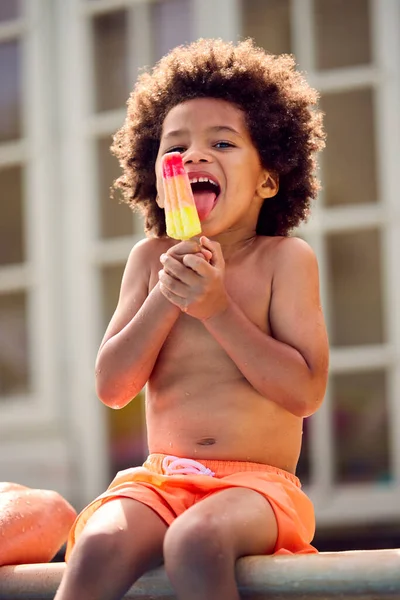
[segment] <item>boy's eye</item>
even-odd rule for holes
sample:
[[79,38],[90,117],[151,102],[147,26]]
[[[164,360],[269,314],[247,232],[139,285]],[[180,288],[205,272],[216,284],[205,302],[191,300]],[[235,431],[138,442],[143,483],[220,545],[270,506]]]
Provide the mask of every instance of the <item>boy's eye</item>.
[[226,141],[219,141],[221,142],[217,142],[214,146],[217,148],[221,148],[222,149],[232,147],[234,147],[234,144],[231,143]]
[[171,148],[167,150],[165,154],[173,152],[178,152],[182,153],[185,152],[186,148],[182,146],[178,146]]

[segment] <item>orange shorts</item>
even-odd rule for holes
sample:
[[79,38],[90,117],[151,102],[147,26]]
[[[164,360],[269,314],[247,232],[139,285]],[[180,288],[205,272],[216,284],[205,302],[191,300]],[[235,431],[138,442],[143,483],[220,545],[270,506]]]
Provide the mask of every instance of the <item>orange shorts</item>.
[[131,468],[118,473],[106,491],[86,507],[77,518],[69,534],[66,556],[67,561],[76,540],[92,514],[101,506],[112,499],[125,497],[134,499],[150,507],[169,525],[182,513],[196,503],[217,492],[234,487],[249,488],[262,494],[273,508],[278,526],[278,536],[274,552],[282,554],[299,553],[316,553],[317,551],[311,544],[315,530],[315,520],[312,502],[302,491],[299,479],[294,475],[281,469],[258,463],[234,461],[205,460],[197,461],[158,454],[151,454],[142,467]]

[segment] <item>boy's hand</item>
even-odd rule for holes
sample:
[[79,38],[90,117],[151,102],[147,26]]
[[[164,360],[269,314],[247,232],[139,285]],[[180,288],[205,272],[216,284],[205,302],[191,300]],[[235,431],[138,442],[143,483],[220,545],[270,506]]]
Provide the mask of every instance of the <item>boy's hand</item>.
[[212,257],[212,252],[206,248],[198,241],[192,239],[188,240],[182,241],[171,247],[166,253],[166,255],[171,256],[182,262],[184,256],[188,254],[192,254],[205,259],[208,263]]
[[[194,251],[180,254],[192,241],[179,243],[160,258],[164,268],[159,272],[160,288],[165,297],[187,314],[200,320],[205,320],[225,310],[228,304],[228,297],[224,283],[225,264],[220,245],[203,236],[200,239],[201,245],[206,253]],[[203,259],[207,256],[210,256],[209,261]]]

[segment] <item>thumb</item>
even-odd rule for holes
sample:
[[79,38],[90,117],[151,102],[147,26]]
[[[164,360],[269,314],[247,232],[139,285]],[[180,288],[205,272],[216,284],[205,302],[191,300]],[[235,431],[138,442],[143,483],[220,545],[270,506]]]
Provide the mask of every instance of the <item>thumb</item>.
[[211,252],[210,264],[219,268],[224,267],[225,263],[222,252],[220,244],[218,242],[214,242],[205,236],[201,236],[200,242],[204,248]]
[[195,254],[203,258],[209,263],[212,258],[212,252],[204,247],[202,246],[200,252]]

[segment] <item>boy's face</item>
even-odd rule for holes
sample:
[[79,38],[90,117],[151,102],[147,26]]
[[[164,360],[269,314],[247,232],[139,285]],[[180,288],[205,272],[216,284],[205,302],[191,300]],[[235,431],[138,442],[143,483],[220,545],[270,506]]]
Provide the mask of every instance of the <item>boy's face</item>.
[[181,151],[184,164],[190,180],[201,178],[203,181],[192,182],[192,189],[202,225],[203,233],[208,236],[214,236],[227,231],[240,229],[251,232],[255,230],[259,212],[265,198],[274,196],[278,190],[277,178],[261,166],[259,155],[251,139],[245,122],[244,113],[234,105],[224,100],[209,98],[199,98],[183,102],[171,109],[164,120],[156,166],[158,198],[159,205],[163,208],[164,198],[161,170],[161,157],[168,152]]

